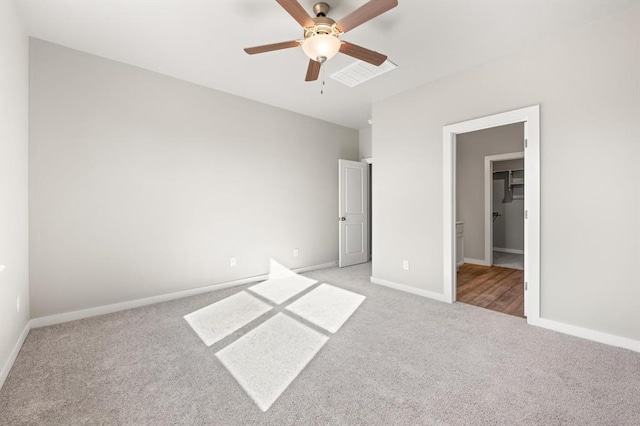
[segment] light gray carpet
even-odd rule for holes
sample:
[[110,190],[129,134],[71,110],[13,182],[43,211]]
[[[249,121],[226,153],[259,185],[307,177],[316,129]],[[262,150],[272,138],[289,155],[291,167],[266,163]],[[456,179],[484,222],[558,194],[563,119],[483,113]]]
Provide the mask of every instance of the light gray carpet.
[[377,425],[412,424],[445,425],[640,425],[640,354],[526,325],[525,320],[460,303],[449,305],[370,284],[370,264],[341,269],[335,268],[304,274],[308,277],[367,296],[365,300],[266,412],[261,411],[214,354],[311,291],[314,286],[207,348],[182,316],[244,290],[246,286],[54,326],[32,330],[0,394],[0,423],[9,425],[32,424],[126,424],[159,425],[178,424],[201,425],[290,424]]

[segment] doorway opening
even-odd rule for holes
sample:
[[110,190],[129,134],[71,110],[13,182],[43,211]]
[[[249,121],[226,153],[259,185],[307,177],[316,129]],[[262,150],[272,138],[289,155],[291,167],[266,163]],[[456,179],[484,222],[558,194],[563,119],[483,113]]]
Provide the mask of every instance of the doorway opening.
[[[464,271],[468,275],[458,277],[458,267],[469,265],[469,269],[480,268],[501,268],[493,265],[494,250],[487,250],[487,232],[490,239],[489,245],[493,246],[493,234],[492,229],[493,212],[490,197],[488,203],[486,192],[483,201],[482,192],[474,194],[476,201],[480,197],[480,204],[486,213],[468,220],[474,224],[469,224],[458,218],[458,203],[460,199],[457,192],[458,139],[467,133],[520,123],[524,139],[524,168],[521,172],[527,185],[527,190],[517,194],[524,206],[523,235],[523,261],[524,271],[518,269],[504,268],[502,277],[486,279],[505,280],[511,275],[510,280],[522,282],[521,290],[516,288],[510,291],[512,296],[518,293],[522,294],[523,307],[528,323],[535,324],[539,323],[540,251],[540,170],[539,105],[529,107],[445,126],[443,130],[443,158],[444,234],[443,243],[444,291],[445,299],[451,302],[458,300],[458,285],[463,286],[463,278],[477,274],[477,270]],[[459,251],[460,243],[460,222],[463,222],[463,249]],[[489,198],[493,188],[492,175],[489,187]],[[467,242],[475,234],[476,243]],[[486,228],[487,215],[491,224]],[[495,166],[495,161],[489,161],[489,166]],[[499,155],[494,152],[484,156]],[[458,257],[462,251],[463,259]],[[485,209],[487,203],[491,209]]]
[[[456,207],[458,252],[468,253],[465,257],[458,255],[456,301],[520,317],[525,317],[524,298],[524,154],[524,127],[522,122],[508,125],[490,128],[458,135],[456,155]],[[464,239],[465,224],[468,238]]]
[[491,255],[489,264],[512,269],[524,270],[524,194],[525,190],[524,171],[524,152],[518,152],[501,155],[485,157],[485,227],[487,231],[485,238],[486,253]]

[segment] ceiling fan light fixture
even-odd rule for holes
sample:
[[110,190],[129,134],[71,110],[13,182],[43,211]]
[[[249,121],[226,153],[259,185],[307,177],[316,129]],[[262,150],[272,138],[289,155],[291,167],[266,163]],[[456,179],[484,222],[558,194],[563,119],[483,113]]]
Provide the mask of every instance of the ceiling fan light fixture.
[[341,42],[338,37],[332,34],[316,34],[306,38],[302,44],[302,49],[307,56],[314,61],[323,62],[332,58],[339,52],[341,46]]
[[387,60],[387,56],[351,43],[341,41],[339,37],[343,34],[363,24],[398,5],[398,0],[370,0],[360,7],[337,22],[327,16],[331,6],[324,2],[319,2],[313,5],[314,18],[308,14],[298,0],[276,0],[302,27],[304,34],[304,40],[295,40],[252,47],[243,49],[250,55],[301,46],[306,55],[310,58],[305,81],[317,81],[323,63],[331,59],[339,52],[376,66],[380,66]]

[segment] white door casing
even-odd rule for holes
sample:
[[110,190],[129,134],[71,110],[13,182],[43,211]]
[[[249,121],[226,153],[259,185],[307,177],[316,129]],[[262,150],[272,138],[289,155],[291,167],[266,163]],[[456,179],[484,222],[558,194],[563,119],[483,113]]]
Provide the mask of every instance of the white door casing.
[[339,267],[343,267],[368,262],[368,188],[369,180],[367,163],[344,160],[339,160]]
[[524,199],[525,217],[524,240],[524,266],[526,301],[525,310],[528,324],[540,325],[540,158],[540,105],[533,106],[444,126],[443,133],[443,223],[444,230],[443,251],[444,299],[449,302],[456,301],[455,230],[455,179],[456,135],[463,133],[520,122],[524,122],[525,132],[525,180],[527,184]]

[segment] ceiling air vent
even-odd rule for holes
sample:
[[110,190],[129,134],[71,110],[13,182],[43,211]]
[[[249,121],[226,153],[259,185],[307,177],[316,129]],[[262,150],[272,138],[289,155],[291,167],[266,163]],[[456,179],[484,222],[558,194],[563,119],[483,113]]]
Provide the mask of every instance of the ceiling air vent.
[[332,74],[330,77],[350,87],[354,87],[369,80],[394,69],[398,66],[391,61],[387,60],[379,66],[375,66],[366,62],[358,61]]

